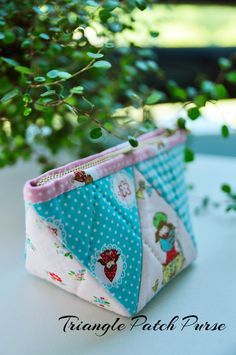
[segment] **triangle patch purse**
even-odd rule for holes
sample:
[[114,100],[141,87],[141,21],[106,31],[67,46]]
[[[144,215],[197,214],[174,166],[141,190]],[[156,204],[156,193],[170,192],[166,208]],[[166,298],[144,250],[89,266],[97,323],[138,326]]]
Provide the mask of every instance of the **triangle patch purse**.
[[25,253],[27,270],[33,274],[54,284],[100,307],[128,317],[137,313],[171,280],[196,258],[196,248],[188,209],[187,190],[184,178],[184,166],[183,155],[185,143],[185,133],[178,130],[170,134],[161,129],[138,137],[139,145],[135,150],[126,142],[103,152],[50,171],[25,183],[24,194],[26,217],[26,244]]

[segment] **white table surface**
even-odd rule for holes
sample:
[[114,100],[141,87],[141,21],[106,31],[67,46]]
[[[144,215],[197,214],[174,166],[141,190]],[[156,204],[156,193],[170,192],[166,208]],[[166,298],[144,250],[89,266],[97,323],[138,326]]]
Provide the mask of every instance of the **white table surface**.
[[[212,210],[200,216],[193,216],[193,223],[198,245],[198,257],[194,265],[185,271],[162,290],[157,296],[141,313],[148,317],[148,322],[153,324],[160,319],[164,322],[168,321],[175,315],[184,316],[196,314],[201,322],[218,323],[226,323],[227,328],[223,332],[195,331],[190,328],[182,332],[179,327],[172,332],[129,330],[129,319],[121,317],[121,321],[127,325],[127,329],[121,332],[111,332],[100,338],[92,332],[74,332],[62,333],[62,323],[58,321],[58,317],[69,314],[78,316],[85,322],[113,323],[117,316],[109,311],[105,311],[27,273],[24,267],[23,251],[24,247],[24,210],[22,198],[22,187],[26,179],[38,175],[38,168],[32,163],[22,164],[0,171],[0,210],[1,216],[0,231],[1,243],[0,254],[1,272],[0,303],[0,355],[51,355],[98,354],[107,355],[125,354],[204,355],[236,355],[236,214],[228,215],[220,211]],[[190,200],[192,208],[199,200],[197,196],[209,195],[217,199],[225,198],[219,191],[219,183],[236,181],[236,159],[208,156],[198,156],[196,161],[188,167],[187,177],[189,182],[196,184],[196,191],[193,191]]]

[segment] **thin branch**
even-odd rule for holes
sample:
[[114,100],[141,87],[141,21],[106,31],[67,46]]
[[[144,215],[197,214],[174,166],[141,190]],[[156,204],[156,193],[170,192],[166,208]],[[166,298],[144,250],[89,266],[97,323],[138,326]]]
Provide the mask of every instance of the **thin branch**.
[[[72,74],[71,75],[69,78],[65,79],[63,78],[53,82],[49,83],[32,84],[29,86],[36,88],[38,87],[51,86],[59,84],[62,82],[66,82],[64,81],[69,80],[74,77],[81,74],[82,73],[92,68],[92,66],[96,60],[96,59],[97,58],[93,59],[83,68]],[[97,54],[101,53],[101,52],[103,48],[100,48],[97,52]]]

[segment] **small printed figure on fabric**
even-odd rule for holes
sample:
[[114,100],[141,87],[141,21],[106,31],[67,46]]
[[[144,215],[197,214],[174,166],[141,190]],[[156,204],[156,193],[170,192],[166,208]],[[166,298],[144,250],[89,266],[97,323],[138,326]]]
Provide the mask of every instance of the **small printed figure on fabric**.
[[71,252],[67,251],[64,255],[66,257],[72,260],[73,258],[73,254]]
[[48,226],[48,227],[52,234],[53,234],[57,237],[58,236],[58,232],[57,228],[50,226]]
[[157,279],[154,283],[152,287],[153,292],[155,293],[157,291],[159,284],[159,280]]
[[69,251],[67,249],[66,250],[64,246],[56,242],[55,241],[54,245],[56,249],[56,253],[60,255],[62,255],[72,260],[73,258],[73,254]]
[[179,247],[181,246],[176,239],[175,226],[167,221],[168,218],[166,214],[162,212],[157,212],[154,216],[153,220],[153,224],[157,230],[155,234],[155,239],[156,243],[160,241],[160,246],[162,250],[166,253],[166,259],[163,264],[163,283],[166,283],[173,277],[182,269],[185,259],[183,254],[180,248],[180,251],[176,250],[176,244],[177,242]]
[[73,180],[74,179],[76,181],[86,184],[88,184],[94,181],[93,180],[93,179],[91,175],[85,173],[85,171],[77,171],[79,172],[75,172]]
[[117,193],[122,197],[120,198],[124,199],[128,196],[131,195],[131,190],[129,185],[127,181],[125,180],[121,180],[119,184],[118,183],[118,188],[119,192]]
[[63,241],[65,237],[66,233],[64,227],[64,226],[60,219],[56,219],[53,217],[49,217],[42,223],[45,223],[47,227],[50,232],[50,234],[54,236],[56,240],[59,239]]
[[99,297],[93,296],[94,298],[94,303],[98,306],[102,308],[110,307],[110,302],[106,299],[103,297]]
[[111,176],[111,187],[113,195],[117,202],[126,208],[132,208],[135,204],[136,199],[135,198],[135,188],[132,172],[128,170],[123,170],[117,173],[116,173]]
[[124,278],[126,277],[126,270],[127,268],[126,257],[121,249],[115,244],[105,244],[100,248],[95,250],[95,252],[90,261],[89,268],[94,276],[107,288],[111,288],[117,291],[122,283]]
[[53,281],[55,281],[61,283],[63,285],[64,285],[62,281],[61,277],[56,274],[52,272],[47,272],[47,273]]
[[110,282],[112,282],[116,275],[117,269],[117,262],[120,256],[120,254],[114,249],[109,249],[111,250],[106,250],[100,254],[100,259],[98,259],[98,262],[102,265],[104,266],[104,273]]
[[152,188],[151,186],[147,186],[145,182],[145,181],[140,180],[142,181],[139,181],[139,187],[137,191],[136,190],[136,195],[137,199],[144,199],[144,195],[143,194],[145,190],[150,197],[152,193]]
[[84,276],[86,271],[85,269],[82,269],[77,272],[72,271],[72,270],[68,272],[68,275],[75,280],[80,281],[81,281],[85,280]]

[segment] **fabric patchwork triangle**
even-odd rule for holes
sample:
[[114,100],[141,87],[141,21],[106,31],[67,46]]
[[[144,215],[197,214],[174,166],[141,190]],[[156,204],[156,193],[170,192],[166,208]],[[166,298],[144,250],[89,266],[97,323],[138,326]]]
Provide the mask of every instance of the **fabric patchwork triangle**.
[[143,242],[143,254],[142,275],[138,311],[167,283],[182,270],[193,261],[196,255],[196,251],[193,242],[182,221],[174,210],[165,200],[158,190],[154,189],[147,180],[138,170],[134,169],[136,184],[136,193],[138,204]]
[[142,241],[135,192],[135,182],[132,168],[126,168],[117,173],[82,187],[78,187],[46,202],[38,203],[34,205],[35,210],[47,225],[49,230],[57,236],[61,242],[76,258],[100,283],[106,290],[125,307],[128,312],[132,314],[136,313],[138,303],[142,263]]
[[104,309],[111,310],[116,313],[126,316],[130,315],[128,311],[117,301],[111,295],[91,274],[85,266],[78,262],[77,258],[63,245],[54,231],[41,219],[32,206],[28,206],[27,210],[26,229],[27,233],[26,246],[26,251],[27,256],[26,261],[26,267],[30,272],[39,277],[48,281],[56,286],[60,287],[73,294]]
[[187,193],[187,188],[184,177],[184,159],[183,161],[184,144],[176,146],[169,150],[165,151],[159,155],[141,162],[135,165],[136,169],[141,172],[151,186],[161,193],[164,198],[175,211],[184,224],[194,243],[195,244],[189,212]]

